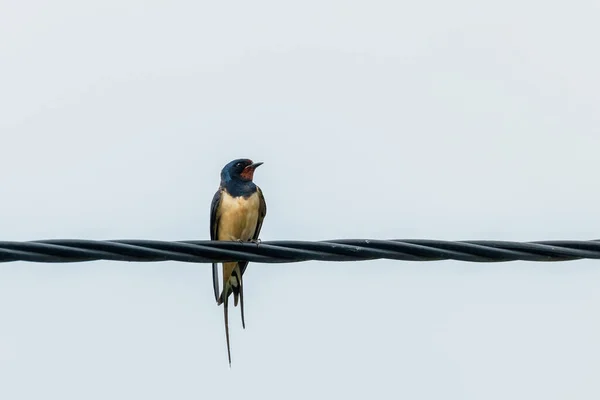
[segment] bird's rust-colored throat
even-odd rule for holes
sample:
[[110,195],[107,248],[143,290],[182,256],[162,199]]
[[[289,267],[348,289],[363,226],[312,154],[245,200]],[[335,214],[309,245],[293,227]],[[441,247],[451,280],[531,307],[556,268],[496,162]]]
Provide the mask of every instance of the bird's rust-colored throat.
[[254,168],[250,168],[249,166],[245,168],[244,169],[241,174],[240,174],[243,179],[252,180],[253,180]]
[[253,163],[250,165],[246,166],[240,175],[243,179],[249,180],[253,180],[253,176],[255,171],[257,167],[263,164],[262,162],[257,162],[259,163]]

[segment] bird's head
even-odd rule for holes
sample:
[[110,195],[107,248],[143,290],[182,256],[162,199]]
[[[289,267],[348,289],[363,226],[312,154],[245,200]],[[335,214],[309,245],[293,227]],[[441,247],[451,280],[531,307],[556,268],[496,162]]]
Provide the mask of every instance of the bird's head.
[[252,181],[254,172],[256,168],[263,164],[262,162],[253,163],[252,160],[246,159],[237,159],[230,162],[222,169],[221,174],[221,178],[223,182],[226,182],[234,180],[245,181]]

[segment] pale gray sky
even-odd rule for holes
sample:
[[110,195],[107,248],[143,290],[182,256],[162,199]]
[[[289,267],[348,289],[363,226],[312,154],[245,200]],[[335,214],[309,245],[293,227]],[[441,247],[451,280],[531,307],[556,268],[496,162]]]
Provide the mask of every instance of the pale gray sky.
[[[129,0],[95,2],[37,1],[0,3],[0,129],[3,151],[0,160],[0,240],[87,238],[208,239],[209,205],[224,163],[242,156],[266,163],[254,175],[269,204],[261,239],[408,238],[534,240],[599,238],[600,58],[598,47],[600,8],[597,1],[546,2],[529,0],[495,2],[304,1],[152,2]],[[250,264],[245,279],[247,329],[242,331],[237,308],[231,314],[232,368],[228,368],[221,309],[214,304],[209,264],[97,262],[59,265],[20,263],[0,264],[0,399],[190,399],[241,396],[246,399],[366,398],[447,399],[596,399],[600,397],[600,266],[599,262],[474,264],[459,262],[419,263],[376,261],[357,263]]]

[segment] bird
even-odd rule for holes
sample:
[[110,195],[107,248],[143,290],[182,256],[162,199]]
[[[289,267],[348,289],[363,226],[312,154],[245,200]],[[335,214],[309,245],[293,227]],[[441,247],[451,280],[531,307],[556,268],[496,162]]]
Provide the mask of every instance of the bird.
[[[220,175],[220,185],[212,200],[210,219],[210,240],[227,241],[254,242],[259,244],[259,236],[267,210],[265,199],[261,190],[253,181],[255,169],[264,163],[260,162],[255,163],[249,159],[235,159],[224,166]],[[234,297],[234,306],[240,305],[242,325],[245,330],[243,287],[242,277],[248,265],[247,261],[240,262],[227,262],[222,264],[223,290],[219,295],[218,263],[212,263],[212,272],[214,295],[218,305],[223,304],[225,330],[229,365],[231,368],[231,358],[228,317],[228,298],[232,293]]]

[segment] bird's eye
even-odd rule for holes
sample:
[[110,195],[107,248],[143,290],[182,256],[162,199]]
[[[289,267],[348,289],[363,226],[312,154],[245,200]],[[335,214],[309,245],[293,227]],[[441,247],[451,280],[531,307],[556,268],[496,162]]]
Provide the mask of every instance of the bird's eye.
[[242,164],[239,162],[236,164],[236,167],[241,167]]

